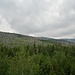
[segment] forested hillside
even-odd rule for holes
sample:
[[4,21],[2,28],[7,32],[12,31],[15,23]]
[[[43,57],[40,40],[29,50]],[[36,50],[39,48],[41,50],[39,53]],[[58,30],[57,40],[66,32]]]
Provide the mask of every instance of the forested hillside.
[[27,44],[32,44],[33,43],[40,44],[41,42],[37,39],[33,37],[25,35],[18,34],[12,33],[10,33],[0,32],[0,43],[4,43],[2,44],[6,45],[10,46],[8,45],[13,46],[15,46]]
[[[69,44],[70,42],[66,42],[66,41],[62,43],[62,42],[53,41],[45,39],[39,39],[32,37],[22,35],[18,34],[2,33],[1,31],[0,36],[0,75],[75,75],[75,48],[74,43],[70,44]],[[67,43],[67,45],[65,44]]]

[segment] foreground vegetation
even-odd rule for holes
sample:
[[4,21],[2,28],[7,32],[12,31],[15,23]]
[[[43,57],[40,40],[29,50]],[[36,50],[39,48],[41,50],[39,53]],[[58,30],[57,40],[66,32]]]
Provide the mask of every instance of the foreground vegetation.
[[13,47],[2,44],[0,44],[0,75],[75,75],[75,47],[73,46],[68,46],[56,45],[58,44],[54,45],[46,45],[44,46],[43,44],[39,45],[36,45],[35,43],[31,45],[23,45],[15,46]]

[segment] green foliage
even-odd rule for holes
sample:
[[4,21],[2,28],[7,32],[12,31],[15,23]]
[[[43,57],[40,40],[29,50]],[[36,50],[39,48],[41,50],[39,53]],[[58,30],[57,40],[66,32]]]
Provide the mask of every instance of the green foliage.
[[28,44],[24,45],[14,46],[16,47],[6,46],[3,44],[0,45],[0,75],[75,75],[75,47],[73,46],[65,46],[59,45],[61,46],[54,44],[56,45],[52,45],[50,44],[46,45],[40,44],[42,45],[38,45],[35,43],[32,45]]

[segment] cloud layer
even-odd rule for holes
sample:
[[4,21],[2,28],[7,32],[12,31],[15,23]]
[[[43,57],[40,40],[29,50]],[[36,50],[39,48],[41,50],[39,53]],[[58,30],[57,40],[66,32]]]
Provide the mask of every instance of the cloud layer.
[[15,32],[25,34],[37,36],[41,36],[54,37],[69,37],[67,38],[73,37],[74,39],[75,35],[75,1],[73,0],[0,0],[0,30],[3,31]]

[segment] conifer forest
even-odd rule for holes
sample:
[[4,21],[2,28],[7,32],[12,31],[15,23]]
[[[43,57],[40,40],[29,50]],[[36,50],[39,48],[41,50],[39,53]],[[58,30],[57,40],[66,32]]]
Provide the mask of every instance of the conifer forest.
[[[38,41],[38,39],[35,43],[35,40],[33,43],[29,42],[30,40],[28,39],[28,44],[26,40],[26,44],[22,43],[22,41],[20,41],[19,45],[18,43],[13,43],[13,41],[6,39],[9,41],[12,41],[10,42],[4,42],[4,40],[2,41],[3,38],[5,39],[7,37],[3,37],[2,37],[0,44],[0,75],[75,75],[75,46],[73,45],[66,45],[64,42],[63,44],[58,42],[49,42],[49,39],[48,41],[40,40],[41,42],[37,43]],[[21,35],[17,41],[19,40],[24,40],[24,37],[22,39]],[[28,38],[28,37],[25,38],[25,39]],[[30,38],[31,40],[33,39],[31,38]],[[16,38],[15,36],[14,38]],[[11,39],[13,40],[13,38]]]

